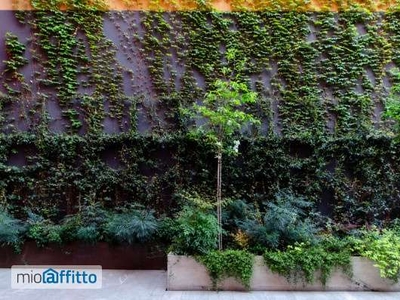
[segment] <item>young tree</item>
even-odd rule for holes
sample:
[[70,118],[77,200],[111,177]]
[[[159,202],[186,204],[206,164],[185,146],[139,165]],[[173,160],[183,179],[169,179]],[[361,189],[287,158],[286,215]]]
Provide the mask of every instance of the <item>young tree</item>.
[[214,83],[211,89],[206,95],[201,105],[195,103],[192,108],[182,110],[192,118],[199,118],[203,124],[192,128],[192,132],[205,136],[210,143],[215,147],[217,162],[217,189],[216,193],[217,203],[217,214],[220,231],[218,238],[218,244],[220,251],[222,248],[222,226],[221,213],[222,191],[222,155],[225,153],[230,155],[238,153],[239,141],[234,140],[234,136],[239,133],[243,126],[251,124],[260,124],[260,121],[256,119],[253,115],[243,111],[244,105],[255,103],[257,98],[257,93],[250,91],[246,84],[232,80],[225,80],[218,79]]

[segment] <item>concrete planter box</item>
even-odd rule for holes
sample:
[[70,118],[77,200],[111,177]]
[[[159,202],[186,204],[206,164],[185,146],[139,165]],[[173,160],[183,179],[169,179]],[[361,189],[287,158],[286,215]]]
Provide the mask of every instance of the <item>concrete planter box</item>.
[[[373,263],[369,259],[358,257],[352,257],[353,276],[351,279],[339,270],[336,270],[329,279],[325,287],[321,283],[317,282],[309,285],[305,285],[301,282],[294,284],[287,281],[286,278],[270,271],[264,263],[262,256],[256,256],[254,261],[253,272],[250,289],[256,291],[284,291],[288,290],[311,291],[400,291],[400,283],[395,284],[390,280],[381,278],[379,274],[379,269],[373,266]],[[182,256],[168,254],[168,267],[167,290],[212,290],[212,283],[205,267],[192,257]],[[243,285],[233,278],[227,278],[219,284],[218,289],[223,290],[244,290]]]

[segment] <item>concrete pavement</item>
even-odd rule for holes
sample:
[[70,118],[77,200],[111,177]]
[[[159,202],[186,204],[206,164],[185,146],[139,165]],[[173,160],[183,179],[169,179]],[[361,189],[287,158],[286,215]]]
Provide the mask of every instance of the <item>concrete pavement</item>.
[[0,269],[0,300],[79,300],[83,299],[104,300],[171,300],[315,300],[400,300],[400,293],[360,292],[210,292],[166,291],[166,271],[139,271],[117,270],[103,270],[103,288],[98,290],[11,290],[10,269]]

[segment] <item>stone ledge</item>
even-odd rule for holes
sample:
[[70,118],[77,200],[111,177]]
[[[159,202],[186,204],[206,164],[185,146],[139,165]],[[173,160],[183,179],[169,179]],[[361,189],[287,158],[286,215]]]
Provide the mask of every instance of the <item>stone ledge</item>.
[[[400,291],[400,283],[395,284],[390,280],[381,278],[379,274],[379,269],[373,266],[373,262],[365,258],[359,257],[352,257],[353,278],[350,278],[340,270],[335,270],[324,287],[319,281],[312,284],[304,284],[300,282],[296,284],[289,283],[286,278],[270,271],[265,265],[262,256],[256,256],[254,261],[253,274],[251,279],[250,290],[257,291],[286,291],[290,290],[303,291]],[[169,254],[168,259],[167,290],[212,290],[212,283],[205,267],[192,257]],[[233,278],[227,278],[218,285],[218,290],[244,290],[243,285]]]

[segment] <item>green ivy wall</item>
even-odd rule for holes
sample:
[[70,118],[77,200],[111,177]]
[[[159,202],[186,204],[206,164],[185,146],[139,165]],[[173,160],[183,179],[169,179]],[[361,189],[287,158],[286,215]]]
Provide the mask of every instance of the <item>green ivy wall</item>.
[[[111,207],[127,202],[136,201],[157,209],[158,213],[171,212],[177,207],[176,191],[195,190],[212,195],[215,187],[215,159],[211,148],[203,141],[196,141],[185,135],[188,123],[179,113],[179,108],[201,100],[212,82],[217,78],[228,77],[244,81],[259,95],[257,106],[245,108],[263,121],[261,128],[248,128],[243,134],[239,157],[225,159],[224,172],[224,196],[261,202],[269,200],[278,189],[290,188],[314,201],[320,211],[343,223],[381,222],[398,216],[400,212],[398,199],[400,158],[398,145],[393,139],[389,123],[382,121],[381,114],[392,83],[391,70],[400,64],[400,16],[397,12],[371,13],[359,9],[340,12],[280,12],[272,11],[219,13],[207,11],[175,12],[101,12],[94,10],[59,12],[44,1],[40,1],[43,11],[0,12],[1,63],[0,126],[0,203],[8,205],[16,214],[24,214],[23,207],[31,207],[54,219],[75,211],[77,205],[97,201]],[[229,66],[225,57],[227,49],[234,49],[240,59]]]

